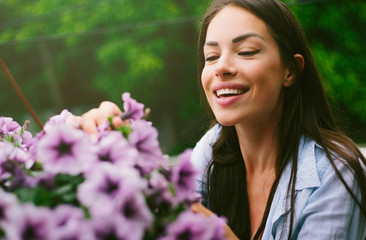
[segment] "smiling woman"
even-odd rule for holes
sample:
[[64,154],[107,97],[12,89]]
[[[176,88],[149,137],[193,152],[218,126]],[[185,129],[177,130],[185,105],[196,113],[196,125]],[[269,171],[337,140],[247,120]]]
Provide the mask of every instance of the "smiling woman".
[[[364,239],[366,235],[366,160],[355,144],[339,130],[333,118],[311,53],[301,27],[289,9],[281,2],[274,0],[214,0],[203,17],[199,34],[198,53],[199,87],[201,91],[202,101],[207,107],[213,121],[212,127],[197,144],[190,159],[201,172],[197,180],[197,191],[202,195],[202,204],[194,204],[191,210],[209,217],[213,212],[227,218],[226,236],[231,239]],[[85,131],[89,131],[88,127],[105,120],[109,114],[115,116],[119,109],[112,103],[104,103],[101,107],[84,114],[81,119]],[[122,121],[116,116],[115,123]]]
[[[229,5],[218,12],[209,24],[206,35],[206,42],[216,42],[214,46],[205,44],[204,48],[205,62],[201,79],[206,97],[217,121],[224,126],[235,126],[236,132],[241,133],[238,137],[246,169],[249,206],[251,232],[254,233],[259,228],[271,187],[276,177],[274,173],[275,166],[276,152],[273,145],[263,144],[274,137],[275,130],[279,123],[282,112],[284,88],[292,85],[295,75],[282,61],[277,44],[263,21],[247,10],[240,7]],[[240,89],[243,94],[218,96],[219,91],[229,91],[229,89],[236,90]],[[258,145],[249,150],[247,142]],[[299,54],[297,57],[302,65],[303,57]],[[258,184],[264,188],[258,191]],[[264,182],[258,178],[264,179],[268,184]],[[265,157],[257,157],[261,155]]]
[[227,217],[231,228],[240,239],[365,239],[366,211],[365,158],[352,141],[341,133],[333,120],[315,64],[301,28],[294,16],[283,3],[273,0],[217,0],[212,3],[203,19],[199,37],[199,69],[202,100],[206,105],[213,120],[213,126],[199,142],[192,154],[192,161],[203,171],[198,181],[198,188],[203,197],[203,203],[214,212]]

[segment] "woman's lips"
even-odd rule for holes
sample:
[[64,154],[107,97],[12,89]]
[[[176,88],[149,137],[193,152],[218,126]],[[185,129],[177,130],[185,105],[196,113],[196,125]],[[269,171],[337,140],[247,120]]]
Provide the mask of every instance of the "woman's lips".
[[245,96],[245,93],[238,95],[234,95],[223,97],[217,97],[216,95],[215,99],[216,103],[217,104],[224,107],[227,106],[228,106],[234,103],[240,99],[241,98]]
[[235,102],[245,95],[245,93],[249,91],[249,87],[239,83],[231,82],[217,82],[219,83],[215,83],[212,87],[213,93],[215,97],[215,100],[217,104],[223,106],[227,106]]
[[234,103],[235,102],[241,98],[244,97],[245,93],[249,91],[250,88],[241,84],[230,82],[224,82],[222,83],[216,83],[213,87],[213,95],[214,93],[216,103],[221,106],[227,106]]

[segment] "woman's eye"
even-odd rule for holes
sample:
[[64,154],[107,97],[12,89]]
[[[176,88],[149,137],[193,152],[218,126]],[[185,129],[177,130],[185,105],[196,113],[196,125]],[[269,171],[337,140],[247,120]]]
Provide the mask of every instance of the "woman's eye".
[[238,53],[238,55],[243,56],[252,56],[258,53],[260,50],[256,50],[252,51],[242,51]]
[[219,56],[208,56],[210,57],[206,57],[205,61],[213,61],[219,58]]

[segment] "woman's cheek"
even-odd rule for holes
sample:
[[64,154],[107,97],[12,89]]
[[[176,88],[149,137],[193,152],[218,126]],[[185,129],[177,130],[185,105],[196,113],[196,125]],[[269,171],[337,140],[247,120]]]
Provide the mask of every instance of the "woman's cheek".
[[206,68],[204,68],[201,75],[201,83],[204,90],[206,94],[207,97],[207,92],[209,88],[210,84],[209,70]]

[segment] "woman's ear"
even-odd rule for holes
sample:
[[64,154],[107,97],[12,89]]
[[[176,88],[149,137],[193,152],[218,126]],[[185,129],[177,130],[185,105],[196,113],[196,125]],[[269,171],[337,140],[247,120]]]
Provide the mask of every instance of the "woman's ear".
[[297,65],[296,67],[298,70],[297,72],[294,68],[289,68],[287,74],[285,78],[284,85],[285,87],[289,87],[293,85],[295,80],[296,74],[302,71],[304,67],[304,59],[302,55],[300,54],[295,54],[294,57],[296,61]]
[[304,59],[304,57],[300,54],[295,54],[294,57],[296,61],[300,72],[303,70],[305,64]]

